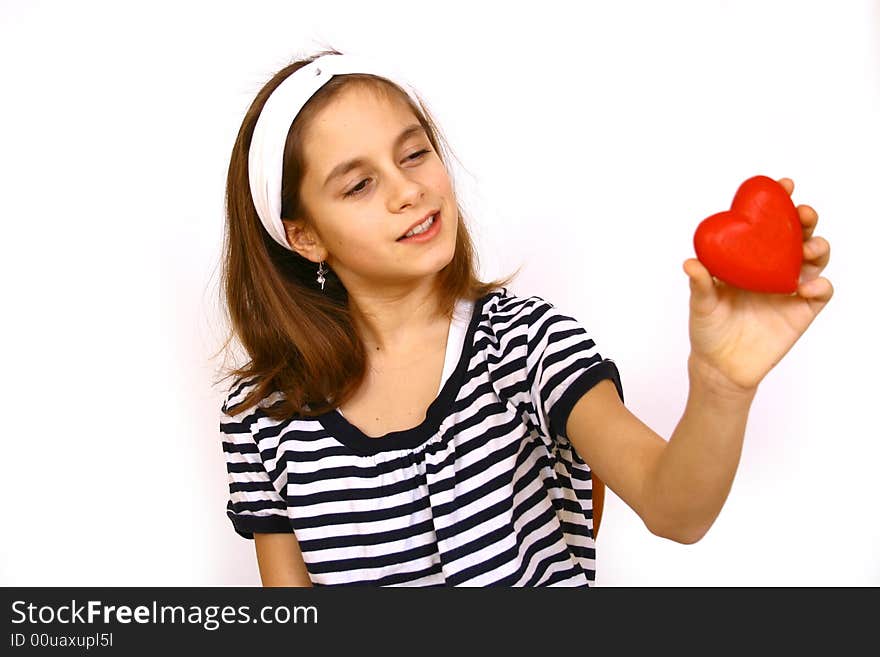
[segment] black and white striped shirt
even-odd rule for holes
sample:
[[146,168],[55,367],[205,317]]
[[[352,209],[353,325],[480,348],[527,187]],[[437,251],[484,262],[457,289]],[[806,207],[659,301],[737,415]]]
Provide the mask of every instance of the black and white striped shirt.
[[230,417],[225,412],[243,397],[253,380],[235,380],[223,405],[220,425],[229,483],[227,514],[238,534],[251,539],[254,532],[294,532],[313,584],[516,586],[592,586],[595,580],[591,471],[566,438],[565,425],[574,403],[602,378],[612,379],[622,400],[622,386],[614,360],[603,358],[584,326],[540,297],[517,297],[504,288],[455,309],[470,313],[461,325],[460,340],[450,338],[442,386],[420,425],[380,437],[367,437],[336,409],[317,418],[270,419],[262,408],[283,393],[275,392],[257,405]]

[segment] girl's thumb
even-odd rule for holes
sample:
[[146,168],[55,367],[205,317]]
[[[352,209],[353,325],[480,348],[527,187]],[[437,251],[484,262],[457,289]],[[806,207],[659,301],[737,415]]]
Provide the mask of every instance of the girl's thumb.
[[717,302],[715,285],[711,274],[699,260],[694,258],[690,258],[683,263],[683,269],[689,278],[691,294],[691,303],[696,309],[706,313],[711,312]]

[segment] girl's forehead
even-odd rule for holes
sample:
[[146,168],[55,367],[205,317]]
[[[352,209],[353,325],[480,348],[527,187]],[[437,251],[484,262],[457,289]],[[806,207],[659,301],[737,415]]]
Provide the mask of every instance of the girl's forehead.
[[305,132],[305,141],[309,142],[309,135],[326,139],[344,138],[348,140],[360,136],[369,137],[378,131],[393,131],[399,126],[411,123],[415,116],[412,110],[406,102],[388,93],[353,85],[344,90],[316,115],[314,120]]
[[392,146],[394,140],[404,128],[418,122],[416,115],[405,101],[370,89],[346,89],[318,114],[303,133],[303,153],[310,168],[318,175],[325,173],[345,159],[365,157],[374,149],[382,150]]

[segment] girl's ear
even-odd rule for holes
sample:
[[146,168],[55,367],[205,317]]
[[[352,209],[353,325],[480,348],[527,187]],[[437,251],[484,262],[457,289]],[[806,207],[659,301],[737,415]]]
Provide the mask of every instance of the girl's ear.
[[319,237],[307,222],[301,219],[282,219],[285,229],[287,240],[292,249],[304,257],[316,263],[326,259],[327,253]]

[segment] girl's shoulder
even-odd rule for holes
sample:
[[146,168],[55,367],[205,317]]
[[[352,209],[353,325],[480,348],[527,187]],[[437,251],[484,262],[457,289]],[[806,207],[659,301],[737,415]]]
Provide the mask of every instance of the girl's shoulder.
[[497,321],[506,322],[522,318],[523,319],[535,317],[536,313],[540,315],[551,309],[556,309],[555,305],[542,296],[522,293],[518,295],[507,288],[503,288],[492,292],[481,299],[481,313],[491,324]]
[[[283,398],[283,392],[274,390],[264,395],[254,402],[252,395],[262,379],[260,375],[236,375],[227,389],[221,406],[222,412],[232,418],[240,420],[248,418],[254,419],[260,414],[260,409],[270,406]],[[240,405],[247,400],[251,402],[245,407]]]

